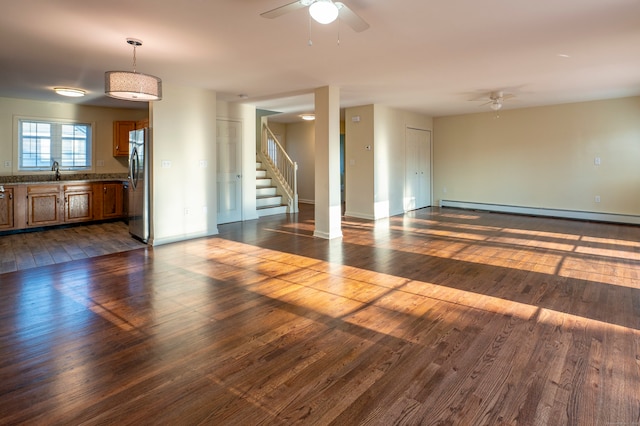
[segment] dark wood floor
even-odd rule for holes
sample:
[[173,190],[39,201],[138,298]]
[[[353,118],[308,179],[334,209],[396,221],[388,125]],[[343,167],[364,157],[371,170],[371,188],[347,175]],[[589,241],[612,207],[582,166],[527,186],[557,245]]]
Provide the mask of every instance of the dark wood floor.
[[640,416],[640,227],[441,209],[425,209],[379,222],[345,219],[342,240],[313,239],[313,219],[308,208],[299,214],[220,226],[221,236],[51,265],[0,275],[0,424],[203,424],[226,425],[316,424],[595,425],[639,425]]
[[131,237],[128,230],[128,225],[121,221],[98,223],[68,227],[58,227],[31,232],[7,233],[0,235],[0,274],[47,265],[124,251],[146,246]]

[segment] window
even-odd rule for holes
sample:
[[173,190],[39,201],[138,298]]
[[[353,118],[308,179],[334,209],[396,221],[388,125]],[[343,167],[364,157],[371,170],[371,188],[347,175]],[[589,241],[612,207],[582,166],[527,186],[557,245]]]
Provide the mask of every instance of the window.
[[59,121],[43,120],[19,119],[18,123],[19,129],[18,134],[19,170],[28,171],[51,170],[53,162],[57,161],[61,170],[86,170],[91,168],[92,160],[91,152],[92,144],[92,125],[85,123],[75,123]]

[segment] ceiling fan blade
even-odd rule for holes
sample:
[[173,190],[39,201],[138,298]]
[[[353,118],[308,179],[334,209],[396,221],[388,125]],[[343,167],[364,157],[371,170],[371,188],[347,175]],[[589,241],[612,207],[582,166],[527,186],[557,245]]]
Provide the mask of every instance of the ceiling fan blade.
[[302,1],[298,0],[268,11],[260,14],[261,17],[272,19],[276,18],[285,14],[308,6],[302,3]]
[[368,23],[343,3],[339,2],[334,2],[339,10],[339,18],[346,23],[356,32],[362,32],[370,27]]
[[505,94],[502,97],[503,100],[511,99],[517,97],[513,94],[507,94],[509,93]]

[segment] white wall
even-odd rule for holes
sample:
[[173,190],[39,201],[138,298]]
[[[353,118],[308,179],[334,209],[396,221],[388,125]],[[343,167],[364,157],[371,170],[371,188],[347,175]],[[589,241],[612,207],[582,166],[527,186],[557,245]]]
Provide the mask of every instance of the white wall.
[[[434,119],[434,198],[457,201],[589,212],[598,212],[625,215],[640,215],[640,97],[502,111],[499,118],[492,112],[439,118]],[[600,165],[595,165],[595,157],[602,159]],[[595,203],[595,196],[600,196],[601,203]]]
[[[152,227],[150,243],[154,245],[204,236],[217,234],[216,199],[216,126],[217,109],[216,92],[208,90],[163,84],[163,101],[151,103],[150,125],[152,130]],[[171,167],[161,167],[163,161],[171,161]],[[200,166],[201,159],[206,161],[208,166],[204,168]]]
[[[128,173],[128,157],[113,157],[113,121],[124,120],[138,120],[148,117],[148,109],[124,109],[87,106],[61,102],[47,102],[8,98],[0,98],[0,175],[13,175],[26,174],[18,171],[17,129],[14,124],[17,117],[53,119],[67,119],[93,123],[94,136],[93,173]],[[11,161],[11,167],[4,167],[6,161]],[[98,159],[105,165],[98,167]],[[37,174],[32,171],[27,174]],[[48,172],[39,172],[45,174]]]

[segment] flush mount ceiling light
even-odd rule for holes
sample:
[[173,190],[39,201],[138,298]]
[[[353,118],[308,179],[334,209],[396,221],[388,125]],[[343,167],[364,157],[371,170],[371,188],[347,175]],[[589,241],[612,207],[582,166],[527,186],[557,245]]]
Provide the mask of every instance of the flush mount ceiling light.
[[315,118],[314,114],[303,114],[299,116],[306,121],[311,121],[315,120]]
[[108,96],[120,99],[135,101],[156,101],[162,99],[162,82],[160,78],[154,76],[136,72],[136,48],[142,45],[142,41],[131,38],[127,38],[127,43],[133,46],[133,72],[121,71],[109,71],[105,73],[105,92]]
[[63,96],[72,97],[81,97],[85,96],[86,92],[84,90],[71,88],[59,87],[55,87],[53,90],[58,94]]

